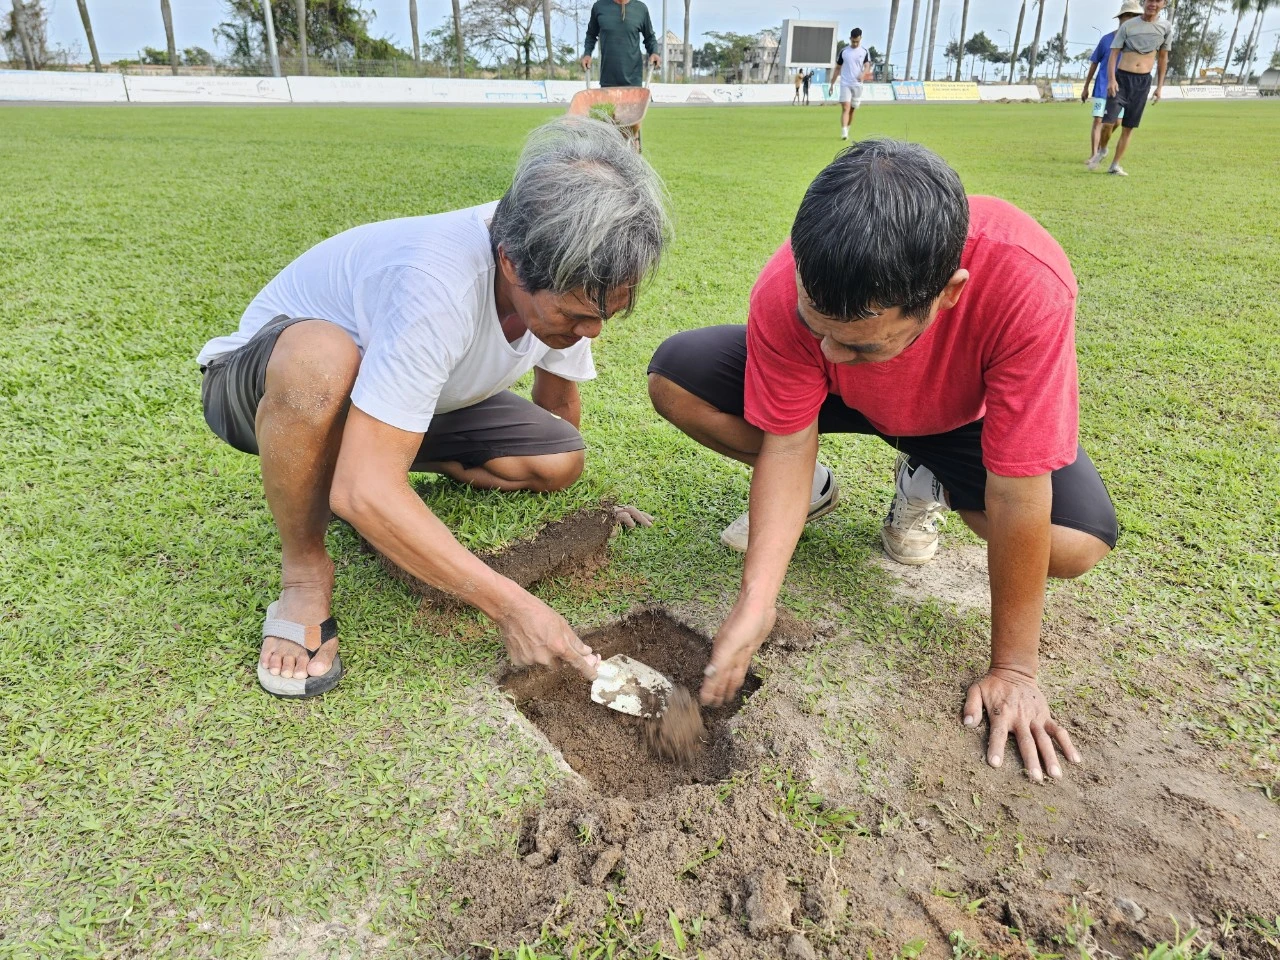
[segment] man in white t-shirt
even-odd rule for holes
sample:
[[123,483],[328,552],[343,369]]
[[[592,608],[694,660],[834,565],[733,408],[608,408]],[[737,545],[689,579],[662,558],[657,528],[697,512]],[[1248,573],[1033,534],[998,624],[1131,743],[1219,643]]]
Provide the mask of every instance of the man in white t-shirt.
[[[323,241],[286,266],[250,303],[235,334],[210,341],[200,353],[204,415],[213,432],[238,449],[260,455],[265,493],[282,542],[282,593],[267,611],[257,678],[267,692],[284,697],[312,697],[331,689],[343,675],[330,611],[334,569],[323,542],[331,511],[351,523],[376,549],[414,576],[479,608],[499,624],[513,664],[565,662],[591,678],[599,661],[559,614],[463,549],[408,484],[409,471],[433,471],[484,489],[550,491],[576,481],[584,465],[578,384],[596,376],[589,345],[607,319],[632,308],[640,283],[654,271],[670,233],[661,181],[611,124],[569,117],[533,131],[521,156],[510,188],[499,202],[447,213],[366,224]],[[532,403],[507,389],[532,369]],[[623,522],[648,519],[633,510]]]
[[842,114],[841,140],[847,140],[855,111],[860,105],[863,90],[862,83],[870,79],[871,69],[869,50],[862,46],[862,29],[854,28],[850,34],[850,42],[837,55],[828,94],[833,95],[837,79],[840,85],[840,99]]

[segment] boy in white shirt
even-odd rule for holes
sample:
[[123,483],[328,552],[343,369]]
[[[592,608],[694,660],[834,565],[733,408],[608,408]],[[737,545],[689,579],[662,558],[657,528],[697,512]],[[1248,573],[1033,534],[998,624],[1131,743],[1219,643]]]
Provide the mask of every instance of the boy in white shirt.
[[869,50],[861,45],[862,29],[851,29],[849,45],[841,49],[837,56],[828,95],[833,94],[837,78],[840,84],[840,98],[842,114],[841,140],[847,140],[855,111],[860,105],[863,89],[863,82],[870,79],[871,67]]
[[[323,241],[286,266],[250,303],[235,334],[210,341],[200,353],[204,415],[213,432],[239,450],[260,455],[266,498],[282,540],[282,593],[267,611],[257,678],[267,692],[280,697],[313,697],[332,689],[343,673],[330,609],[334,570],[323,540],[332,511],[348,521],[380,552],[416,577],[481,609],[499,624],[513,664],[566,662],[590,678],[599,660],[557,613],[464,549],[408,485],[409,471],[433,471],[485,489],[550,491],[575,482],[584,464],[578,383],[596,376],[589,345],[609,317],[632,309],[639,285],[655,268],[670,233],[661,181],[612,125],[576,117],[548,124],[530,135],[509,190],[499,202],[447,213],[366,224]],[[531,369],[534,373],[532,403],[506,389]]]

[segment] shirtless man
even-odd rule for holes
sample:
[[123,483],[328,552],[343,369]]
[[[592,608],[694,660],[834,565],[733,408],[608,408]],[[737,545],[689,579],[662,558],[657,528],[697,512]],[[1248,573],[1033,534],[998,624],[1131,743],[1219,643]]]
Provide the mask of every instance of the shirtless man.
[[1109,172],[1114,175],[1127,176],[1119,161],[1126,151],[1133,130],[1139,126],[1151,86],[1151,70],[1158,62],[1158,76],[1152,103],[1160,102],[1167,69],[1172,27],[1168,21],[1158,19],[1166,0],[1145,0],[1141,18],[1127,21],[1116,31],[1108,61],[1108,102],[1103,124],[1115,124],[1123,110],[1122,131]]

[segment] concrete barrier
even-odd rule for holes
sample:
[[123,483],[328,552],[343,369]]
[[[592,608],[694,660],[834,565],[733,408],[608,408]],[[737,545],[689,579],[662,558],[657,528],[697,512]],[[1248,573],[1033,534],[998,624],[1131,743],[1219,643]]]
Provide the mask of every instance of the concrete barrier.
[[1162,92],[1162,99],[1167,100],[1180,100],[1184,99],[1183,88],[1179,86],[1170,84],[1165,86]]
[[288,82],[283,78],[163,76],[124,76],[124,84],[130,101],[144,103],[204,102],[210,103],[290,103],[292,99]]
[[434,101],[430,95],[429,80],[403,78],[316,77],[290,76],[287,80],[293,103],[428,103]]
[[10,70],[0,70],[0,101],[99,102],[127,102],[128,96],[122,75],[112,73],[105,73]]
[[1039,89],[1033,84],[1023,84],[1021,85],[985,85],[978,88],[979,99],[988,102],[1004,100],[1032,100],[1037,102],[1041,100]]

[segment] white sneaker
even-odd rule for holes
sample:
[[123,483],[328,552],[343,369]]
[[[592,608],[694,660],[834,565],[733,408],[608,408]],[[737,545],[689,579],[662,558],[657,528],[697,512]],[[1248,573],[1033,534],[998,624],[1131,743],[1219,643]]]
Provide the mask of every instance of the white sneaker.
[[1096,171],[1101,163],[1106,158],[1106,151],[1100,150],[1086,162],[1086,167],[1091,171]]
[[[838,505],[839,487],[833,472],[825,466],[828,476],[827,482],[819,496],[811,502],[806,520],[806,524],[829,513]],[[721,532],[720,539],[725,546],[738,552],[746,552],[749,538],[749,511],[741,515]]]
[[922,565],[929,562],[937,552],[939,541],[938,525],[945,522],[947,509],[940,484],[934,481],[932,498],[920,499],[907,496],[905,490],[912,473],[907,455],[899,454],[895,469],[895,495],[881,532],[883,546],[890,559],[905,565]]
[[1127,172],[1124,169],[1117,165],[1113,164],[1108,172],[1112,175],[1123,176],[1128,176]]

